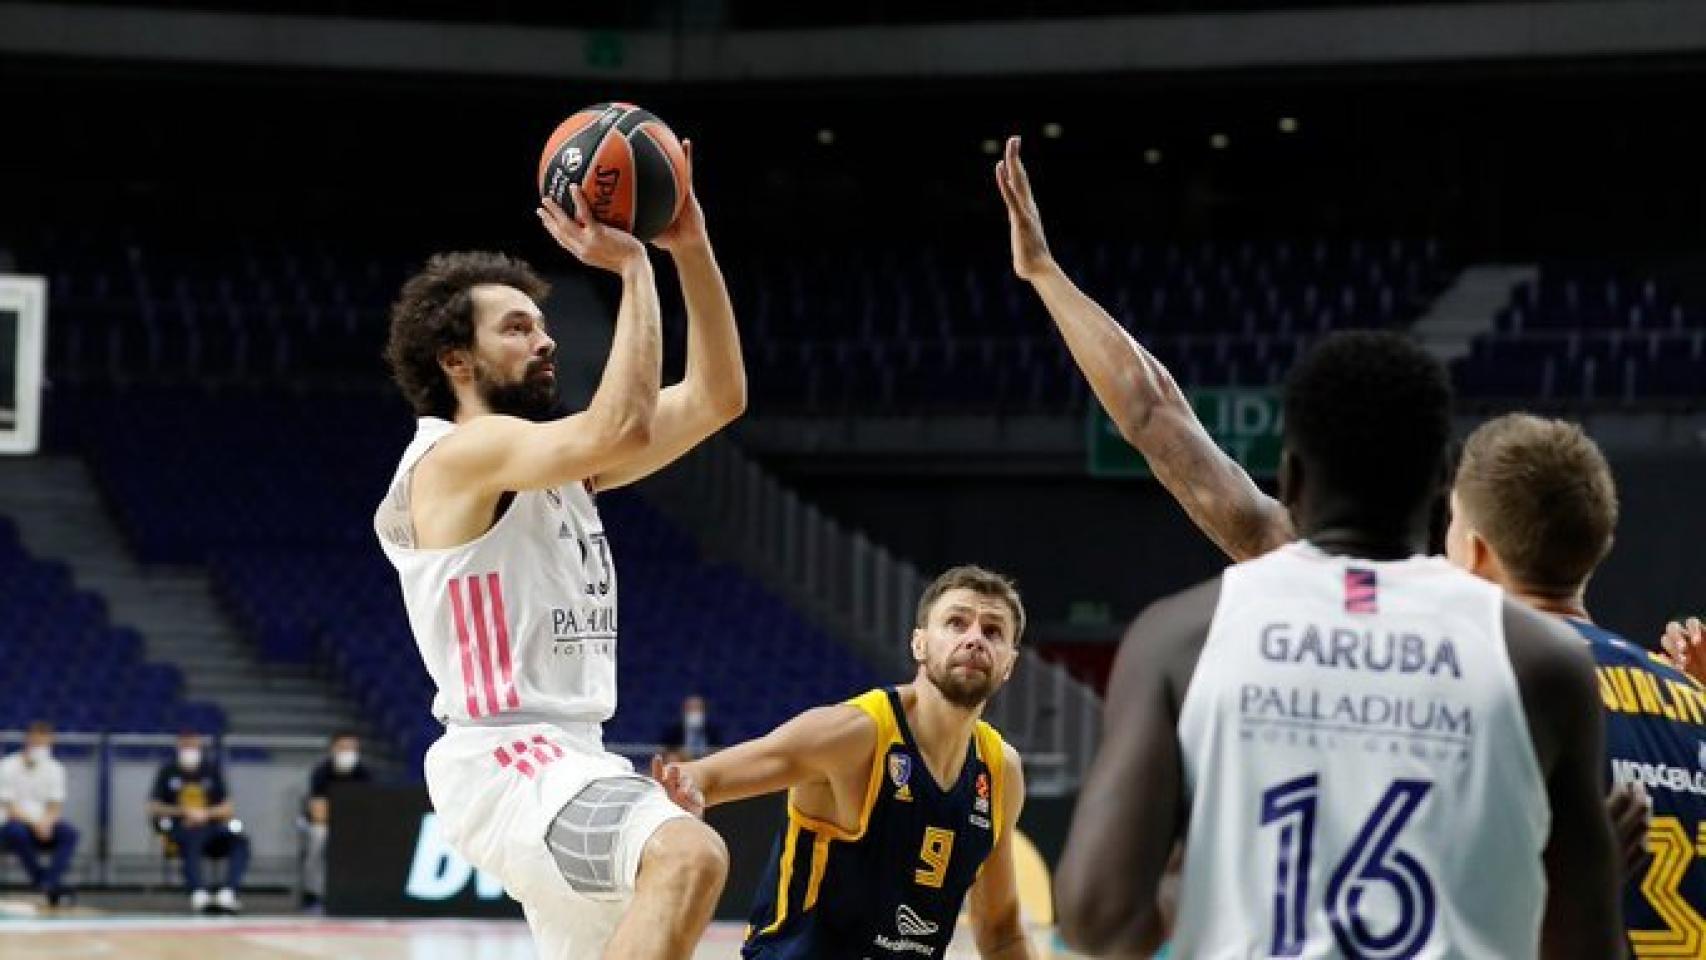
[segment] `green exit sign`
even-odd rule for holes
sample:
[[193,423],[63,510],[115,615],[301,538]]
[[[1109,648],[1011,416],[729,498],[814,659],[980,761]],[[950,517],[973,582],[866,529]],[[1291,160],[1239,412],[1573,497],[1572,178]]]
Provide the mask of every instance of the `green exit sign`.
[[[1283,419],[1279,392],[1263,388],[1217,388],[1186,391],[1198,417],[1217,444],[1256,478],[1271,478],[1277,474],[1282,442]],[[1126,442],[1099,404],[1093,404],[1088,416],[1088,467],[1090,475],[1103,478],[1145,478],[1154,476],[1144,458]]]

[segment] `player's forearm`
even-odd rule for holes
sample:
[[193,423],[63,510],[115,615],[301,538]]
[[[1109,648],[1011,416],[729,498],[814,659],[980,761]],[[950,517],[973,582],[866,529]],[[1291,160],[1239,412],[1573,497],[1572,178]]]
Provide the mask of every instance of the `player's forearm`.
[[[1147,844],[1139,850],[1110,848],[1107,830],[1116,817],[1087,815],[1085,798],[1081,795],[1075,815],[1074,826],[1055,873],[1056,920],[1060,937],[1076,951],[1099,956],[1131,955],[1151,946],[1158,925],[1152,916],[1161,865]],[[1131,816],[1132,823],[1146,823],[1143,816]],[[1109,804],[1112,799],[1098,796],[1096,803]],[[1145,911],[1133,909],[1136,904],[1151,904]],[[1124,816],[1119,818],[1121,829],[1127,829]]]
[[1080,290],[1058,266],[1032,282],[1062,335],[1078,367],[1083,372],[1100,404],[1130,443],[1146,454],[1146,429],[1157,411],[1168,406],[1190,414],[1190,405],[1165,366],[1137,342],[1101,306]]
[[746,376],[735,314],[721,270],[708,239],[703,241],[677,247],[672,251],[679,273],[688,319],[687,351],[684,383],[689,384],[708,409],[726,423],[745,411],[747,399]]
[[779,759],[745,751],[738,746],[683,765],[703,794],[707,807],[751,798],[790,789],[798,778],[791,765]]
[[979,956],[983,960],[1030,960],[1037,956],[1023,923],[1022,916],[1015,901],[1009,913],[998,922],[979,924],[975,912],[973,916],[973,930]]
[[1034,283],[1096,396],[1125,439],[1146,459],[1155,475],[1206,535],[1234,560],[1247,560],[1291,539],[1289,518],[1281,507],[1257,488],[1244,469],[1214,443],[1168,369],[1056,267]]
[[613,442],[633,440],[643,443],[656,407],[661,375],[661,351],[660,310],[652,268],[645,256],[638,256],[622,269],[623,289],[610,353],[598,387],[589,403],[587,412],[604,424]]
[[1110,926],[1087,928],[1075,920],[1062,919],[1058,928],[1062,941],[1075,951],[1112,960],[1151,958],[1165,941],[1156,935],[1161,928],[1155,917],[1153,909],[1131,920],[1112,921]]

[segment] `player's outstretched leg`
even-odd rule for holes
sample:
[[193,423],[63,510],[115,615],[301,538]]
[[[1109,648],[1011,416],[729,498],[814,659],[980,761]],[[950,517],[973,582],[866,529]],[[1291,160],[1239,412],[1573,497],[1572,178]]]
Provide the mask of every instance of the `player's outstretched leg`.
[[644,846],[635,886],[635,895],[603,955],[609,960],[680,960],[691,956],[713,914],[727,874],[729,856],[720,835],[699,820],[679,818],[661,825]]

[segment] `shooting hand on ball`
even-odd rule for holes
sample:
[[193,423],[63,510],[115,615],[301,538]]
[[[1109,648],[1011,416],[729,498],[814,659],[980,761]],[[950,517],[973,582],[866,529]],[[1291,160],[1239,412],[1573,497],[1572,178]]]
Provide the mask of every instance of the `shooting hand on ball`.
[[687,176],[688,184],[688,195],[676,220],[653,239],[652,243],[659,248],[674,253],[696,244],[708,244],[708,236],[701,207],[697,198],[696,190],[692,185],[693,144],[691,140],[682,140],[682,147],[688,162]]
[[569,188],[574,210],[572,217],[553,200],[545,198],[536,212],[545,228],[560,245],[588,266],[618,273],[623,271],[637,259],[644,260],[646,254],[643,244],[628,232],[599,223],[591,214],[591,206],[577,183]]

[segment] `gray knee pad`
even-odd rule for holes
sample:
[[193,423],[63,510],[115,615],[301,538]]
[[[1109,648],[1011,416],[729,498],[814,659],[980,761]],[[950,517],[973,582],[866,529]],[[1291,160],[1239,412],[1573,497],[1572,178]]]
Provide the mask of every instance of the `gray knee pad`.
[[617,893],[621,879],[617,874],[616,848],[620,835],[636,803],[656,787],[651,781],[639,777],[627,776],[596,779],[587,783],[557,814],[547,831],[546,842],[561,873],[575,892],[585,895]]

